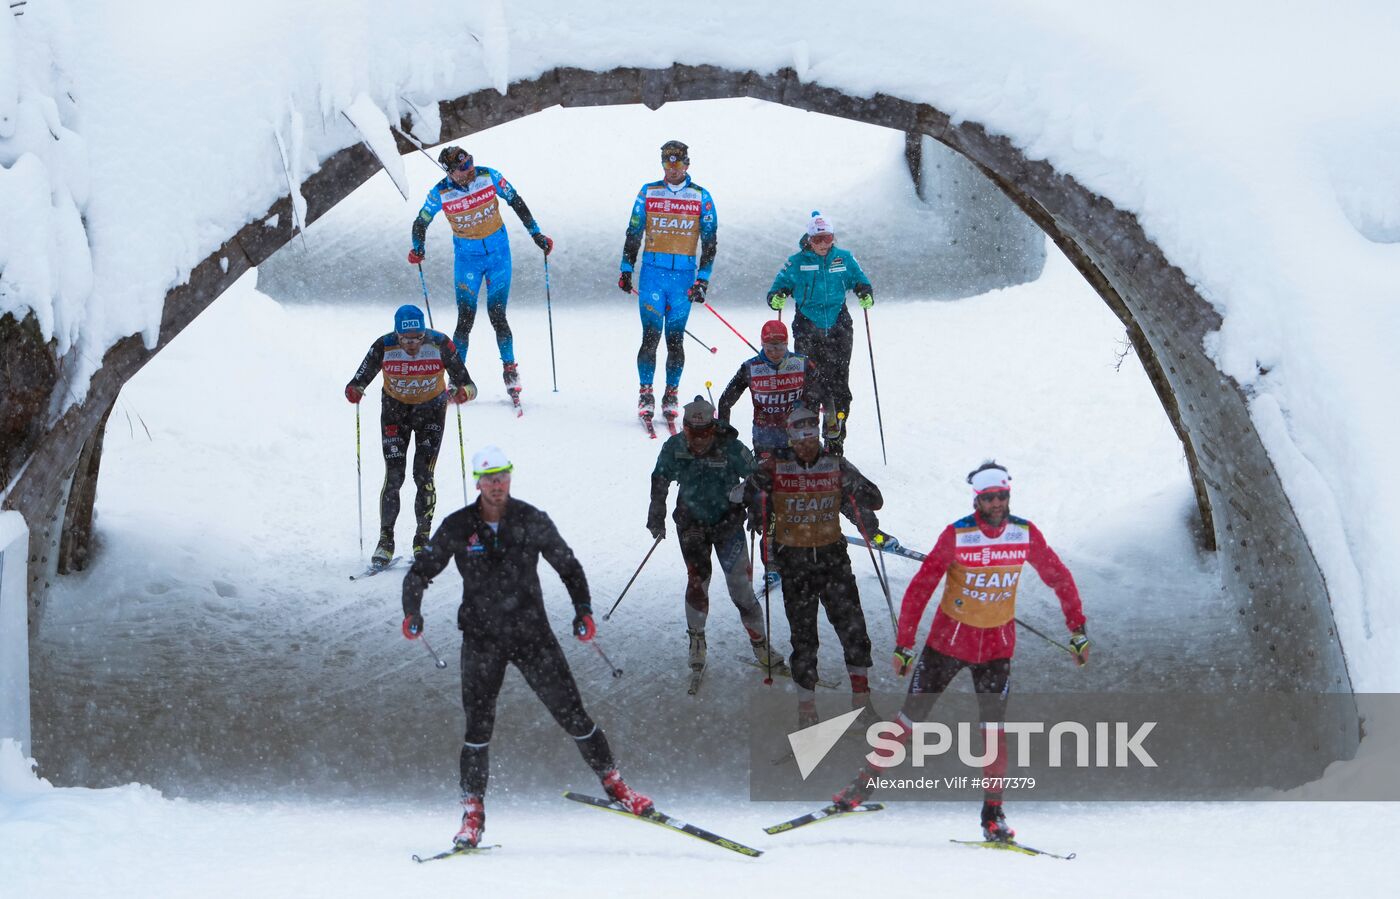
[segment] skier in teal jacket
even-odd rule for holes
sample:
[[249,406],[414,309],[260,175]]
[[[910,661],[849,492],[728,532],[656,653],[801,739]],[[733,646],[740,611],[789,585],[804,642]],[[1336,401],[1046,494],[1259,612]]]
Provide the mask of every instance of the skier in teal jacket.
[[796,352],[811,359],[815,365],[820,391],[824,397],[826,449],[830,452],[841,453],[852,397],[849,385],[849,371],[853,340],[853,321],[846,307],[846,292],[854,291],[863,310],[873,306],[873,288],[851,251],[835,245],[835,233],[830,219],[815,210],[799,243],[799,252],[790,256],[773,281],[768,297],[769,307],[780,312],[791,298],[795,303],[793,326]]

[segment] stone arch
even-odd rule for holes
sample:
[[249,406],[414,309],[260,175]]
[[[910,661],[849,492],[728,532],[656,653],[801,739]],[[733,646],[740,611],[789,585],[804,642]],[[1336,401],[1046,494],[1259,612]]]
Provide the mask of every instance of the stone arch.
[[[1252,641],[1239,649],[1257,673],[1251,689],[1350,691],[1351,685],[1323,577],[1248,411],[1244,390],[1216,368],[1203,349],[1203,337],[1222,323],[1219,315],[1146,235],[1136,218],[1044,162],[1027,159],[1011,142],[972,122],[956,122],[933,106],[886,95],[865,98],[801,81],[790,68],[767,74],[705,66],[676,65],[663,69],[619,68],[603,73],[563,67],[511,86],[506,96],[491,88],[439,103],[443,142],[559,105],[570,107],[641,103],[653,109],[672,101],[749,97],[932,137],[972,162],[1048,234],[1124,324],[1186,453],[1206,540],[1221,556],[1224,587],[1221,600],[1243,618]],[[23,513],[31,526],[31,602],[39,602],[63,532],[86,515],[68,509],[68,495],[91,498],[102,424],[125,382],[235,280],[293,238],[292,200],[285,195],[192,270],[187,282],[166,294],[158,346],[148,350],[134,334],[109,349],[82,405],[71,407],[42,433],[1,449],[28,462],[4,504]],[[359,143],[332,155],[302,186],[308,223],[314,221],[380,169],[379,161]],[[36,329],[19,327],[3,332],[6,357],[15,349],[41,350]],[[19,414],[0,390],[0,421]],[[50,393],[65,390],[60,359]],[[417,152],[410,140],[398,134],[400,153]]]

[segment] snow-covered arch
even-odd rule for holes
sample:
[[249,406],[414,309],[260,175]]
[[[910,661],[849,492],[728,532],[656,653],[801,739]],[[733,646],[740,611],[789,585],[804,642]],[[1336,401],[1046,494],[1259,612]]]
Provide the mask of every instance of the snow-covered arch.
[[[1137,218],[973,121],[955,121],[934,106],[883,94],[864,98],[801,80],[792,69],[767,74],[708,66],[675,65],[660,69],[620,68],[601,72],[561,67],[510,85],[506,94],[489,88],[440,103],[441,140],[451,140],[555,106],[584,106],[640,103],[655,108],[670,101],[750,97],[932,137],[969,159],[1043,228],[1124,323],[1186,452],[1207,535],[1221,554],[1225,601],[1247,622],[1253,645],[1241,648],[1257,673],[1253,688],[1346,690],[1350,682],[1324,579],[1249,412],[1244,392],[1205,352],[1205,337],[1221,325],[1220,315],[1145,233]],[[100,453],[101,428],[121,386],[237,278],[294,237],[292,197],[285,195],[193,269],[187,282],[166,295],[158,345],[149,349],[134,335],[109,349],[85,399],[27,447],[28,464],[5,501],[34,524],[31,594],[39,595],[60,533],[82,528]],[[318,218],[379,170],[379,161],[364,144],[356,144],[330,156],[302,185],[307,223]],[[413,144],[399,134],[399,151],[416,152]],[[67,502],[70,483],[80,499]]]

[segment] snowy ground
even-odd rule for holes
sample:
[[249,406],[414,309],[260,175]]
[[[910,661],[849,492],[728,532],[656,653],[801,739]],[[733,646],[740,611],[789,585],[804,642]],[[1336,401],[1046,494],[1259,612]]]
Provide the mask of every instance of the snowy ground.
[[[1029,844],[1081,854],[1069,863],[963,850],[943,841],[976,833],[973,805],[903,804],[875,817],[769,839],[758,828],[801,811],[790,804],[749,803],[743,711],[757,674],[726,660],[747,650],[734,612],[712,589],[711,670],[699,698],[684,696],[683,568],[673,539],[659,550],[599,639],[627,675],[614,681],[591,651],[565,641],[590,711],[607,730],[631,780],[675,813],[769,851],[756,862],[554,799],[565,788],[595,790],[591,776],[515,675],[507,678],[494,748],[488,838],[507,847],[498,855],[414,869],[407,856],[443,845],[456,826],[456,758],[461,726],[453,623],[459,578],[446,572],[427,594],[427,633],[451,663],[442,673],[398,633],[398,577],[347,581],[364,564],[356,524],[355,417],[340,390],[398,302],[414,299],[415,278],[390,302],[282,305],[257,292],[250,277],[216,303],[126,387],[109,425],[98,504],[98,563],[53,588],[34,650],[34,754],[54,790],[28,776],[12,749],[0,754],[0,882],[20,895],[184,895],[198,882],[201,894],[358,895],[467,883],[525,894],[613,895],[659,889],[685,896],[935,882],[965,893],[987,882],[1040,895],[1226,894],[1304,895],[1341,884],[1377,887],[1386,871],[1348,834],[1359,814],[1378,830],[1399,816],[1392,805],[1017,804],[1012,821]],[[970,506],[963,475],[987,455],[1007,463],[1015,478],[1014,511],[1036,520],[1077,576],[1095,641],[1093,665],[1081,671],[1027,634],[1016,657],[1019,691],[1170,690],[1247,687],[1250,675],[1210,558],[1195,551],[1193,500],[1180,446],[1136,359],[1123,353],[1123,329],[1058,253],[1036,283],[952,303],[884,293],[871,315],[890,463],[882,464],[862,328],[851,375],[856,397],[848,455],[885,490],[884,528],[919,549]],[[586,567],[599,611],[612,603],[646,550],[646,490],[657,449],[634,423],[636,308],[613,288],[585,288],[555,272],[553,309],[560,391],[552,393],[542,283],[521,264],[511,308],[528,413],[512,417],[483,315],[467,362],[484,394],[462,413],[466,454],[491,441],[516,461],[515,494],[550,511]],[[705,310],[694,310],[691,329],[720,351],[711,356],[690,340],[684,394],[719,390],[749,351]],[[884,665],[892,642],[888,616],[867,560],[853,556],[876,649],[875,688],[899,689]],[[362,409],[365,531],[372,541],[380,462],[375,389]],[[438,469],[439,515],[455,507],[462,485],[453,418]],[[750,336],[768,315],[757,297],[715,292],[716,308]],[[1031,577],[1017,611],[1054,632],[1061,628],[1055,598]],[[736,270],[775,267],[772,247],[726,246]],[[561,634],[567,625],[564,590],[547,570],[542,581]],[[909,562],[889,560],[896,597],[915,571]],[[823,670],[840,670],[833,636],[823,625]],[[850,235],[852,249],[898,236],[876,231]],[[397,531],[405,547],[413,526],[406,511]],[[592,222],[578,209],[559,230]]]

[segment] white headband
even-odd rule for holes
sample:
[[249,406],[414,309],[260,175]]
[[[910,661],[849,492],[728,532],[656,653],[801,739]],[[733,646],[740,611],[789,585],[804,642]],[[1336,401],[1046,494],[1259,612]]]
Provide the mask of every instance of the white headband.
[[1010,490],[1010,476],[1006,471],[998,468],[987,468],[972,475],[971,482],[973,490],[977,494],[992,490]]

